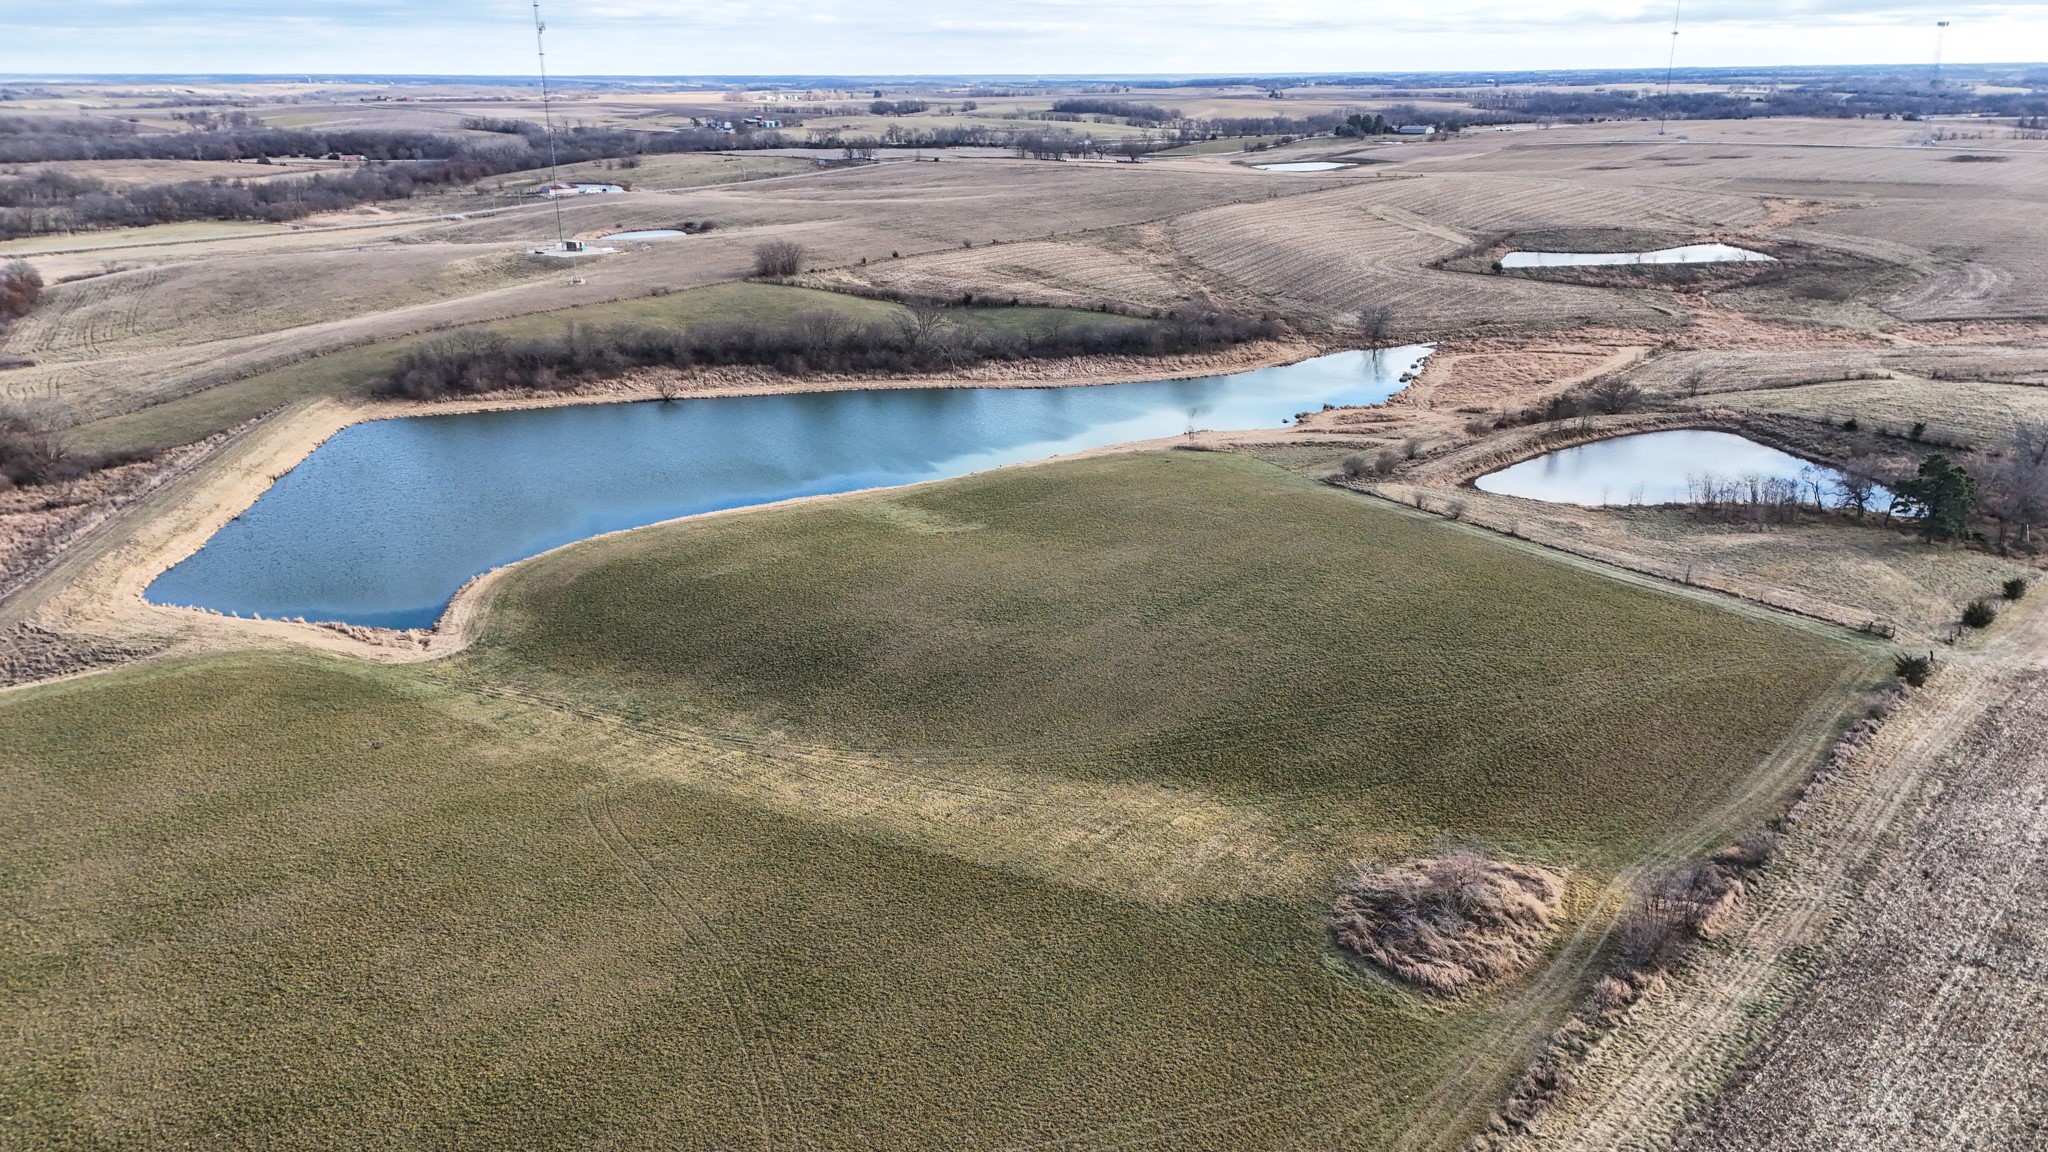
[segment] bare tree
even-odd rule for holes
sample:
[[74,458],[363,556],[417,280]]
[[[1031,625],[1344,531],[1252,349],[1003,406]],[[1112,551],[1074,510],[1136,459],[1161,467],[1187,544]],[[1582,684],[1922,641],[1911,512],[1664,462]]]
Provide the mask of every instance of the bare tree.
[[2000,519],[2002,537],[2008,525],[2016,524],[2022,542],[2031,541],[2031,526],[2048,511],[2048,423],[2022,422],[2003,446],[2002,460],[1986,488],[1991,512]]
[[1878,487],[1870,477],[1853,472],[1843,472],[1834,482],[1841,506],[1853,509],[1858,519],[1863,518]]
[[1130,136],[1122,139],[1115,145],[1116,151],[1129,161],[1135,163],[1154,150],[1155,146],[1151,138],[1144,136]]
[[1380,346],[1387,342],[1393,319],[1392,309],[1387,306],[1374,304],[1361,307],[1356,321],[1359,337],[1369,346]]
[[800,271],[807,256],[806,248],[796,242],[785,240],[773,240],[757,245],[754,250],[755,274],[762,277],[787,277],[795,275]]
[[9,322],[30,312],[38,302],[44,285],[41,275],[34,266],[23,260],[16,259],[0,265],[0,333],[4,333]]
[[1643,391],[1640,386],[1629,380],[1619,377],[1608,377],[1595,382],[1587,391],[1587,398],[1591,406],[1599,412],[1607,414],[1622,414],[1633,410],[1640,405],[1643,398]]
[[16,404],[0,405],[0,488],[46,484],[90,469],[89,462],[81,467],[69,467],[71,461],[60,435],[64,422],[57,410],[50,406],[29,407]]
[[843,313],[830,309],[820,308],[799,311],[790,318],[790,327],[801,342],[806,356],[816,360],[820,355],[836,350],[848,340],[855,328],[853,320]]
[[918,302],[907,305],[907,313],[896,322],[912,348],[921,348],[934,341],[949,322],[942,307],[928,302]]

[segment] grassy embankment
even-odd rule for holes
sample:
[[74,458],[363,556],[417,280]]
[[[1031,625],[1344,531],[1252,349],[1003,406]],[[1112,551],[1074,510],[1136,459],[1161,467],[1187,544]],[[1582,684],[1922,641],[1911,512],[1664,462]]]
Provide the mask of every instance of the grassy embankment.
[[[914,1148],[984,1146],[1383,1147],[1437,1087],[1482,1111],[1563,1000],[1512,986],[1443,1008],[1350,970],[1328,950],[1320,919],[1345,860],[1462,842],[1570,872],[1572,916],[1618,868],[1754,819],[1774,797],[1748,788],[1773,750],[1821,735],[1828,705],[1869,666],[1846,642],[1584,571],[1228,457],[1165,454],[1093,459],[644,531],[566,551],[514,573],[477,648],[445,665],[395,669],[265,654],[175,663],[0,696],[0,959],[13,1026],[0,1033],[0,1144],[41,1147]],[[1430,1129],[1455,1145],[1457,1116]]]
[[[72,430],[67,439],[77,448],[102,451],[167,447],[188,443],[290,402],[321,396],[361,396],[380,383],[409,348],[447,332],[374,343],[304,360],[136,412],[87,423]],[[806,310],[831,309],[862,322],[889,321],[908,312],[891,302],[785,285],[735,282],[666,294],[527,315],[476,326],[519,337],[558,334],[566,324],[676,327],[726,320],[781,321]],[[948,314],[956,324],[997,327],[1043,324],[1056,315],[1090,323],[1144,323],[1112,314],[1031,307],[961,308]]]

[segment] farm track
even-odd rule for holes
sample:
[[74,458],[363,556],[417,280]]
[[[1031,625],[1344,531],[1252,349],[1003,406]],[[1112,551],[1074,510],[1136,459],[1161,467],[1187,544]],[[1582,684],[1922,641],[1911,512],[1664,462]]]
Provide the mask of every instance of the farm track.
[[610,732],[620,742],[614,750],[638,775],[711,788],[813,818],[871,822],[905,837],[934,842],[944,850],[1128,897],[1171,901],[1192,894],[1230,896],[1263,891],[1311,866],[1295,859],[1263,820],[1189,791],[1061,785],[970,764],[887,760],[864,753],[755,733],[705,730],[633,719],[544,690],[470,680],[464,685],[482,698],[504,701]]
[[1506,1081],[1521,1070],[1515,1062],[1527,1055],[1534,1021],[1561,1018],[1585,987],[1613,925],[1613,917],[1641,877],[1658,866],[1696,856],[1715,847],[1721,832],[1740,815],[1793,788],[1838,728],[1843,699],[1849,697],[1863,673],[1859,668],[1846,673],[1743,789],[1690,826],[1672,833],[1635,867],[1614,877],[1603,889],[1573,937],[1531,991],[1521,1027],[1501,1026],[1467,1061],[1467,1075],[1489,1058],[1512,1070],[1488,1093],[1457,1096],[1455,1079],[1444,1079],[1428,1105],[1393,1147],[1398,1152],[1443,1152],[1460,1144],[1464,1133],[1480,1128],[1505,1091]]
[[[2035,610],[1979,649],[1955,653],[1936,681],[1910,699],[1842,776],[1824,786],[1764,884],[1755,892],[1749,919],[1652,997],[1588,1059],[1563,1107],[1538,1125],[1516,1148],[1581,1152],[1666,1148],[1691,1112],[1723,1086],[1742,1054],[1807,983],[1814,949],[1822,949],[1903,832],[1903,821],[1916,807],[1954,748],[1983,718],[2029,681],[2013,668],[2036,667],[2048,644],[2048,614]],[[1813,1071],[1809,1061],[1786,1072],[1797,1080]]]

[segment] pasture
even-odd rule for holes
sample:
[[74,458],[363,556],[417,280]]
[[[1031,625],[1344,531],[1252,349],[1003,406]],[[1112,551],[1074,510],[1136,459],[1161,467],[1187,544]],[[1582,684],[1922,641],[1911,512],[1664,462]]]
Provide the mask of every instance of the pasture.
[[1584,922],[1610,880],[1645,860],[1706,847],[1769,810],[1871,670],[1865,654],[1825,634],[1612,578],[1303,481],[1242,457],[1168,453],[1102,457],[648,530],[575,547],[516,571],[498,591],[479,644],[451,662],[398,669],[263,653],[173,660],[0,698],[0,800],[10,996],[33,1025],[0,1037],[0,1106],[11,1142],[50,1148],[155,1145],[744,1148],[1138,1144],[1199,1148],[1312,1145],[1456,1147],[1578,986],[1590,938],[1557,946],[1545,970],[1482,996],[1435,1005],[1335,959],[1320,922],[1346,864],[1465,842],[1567,874],[1567,917]]

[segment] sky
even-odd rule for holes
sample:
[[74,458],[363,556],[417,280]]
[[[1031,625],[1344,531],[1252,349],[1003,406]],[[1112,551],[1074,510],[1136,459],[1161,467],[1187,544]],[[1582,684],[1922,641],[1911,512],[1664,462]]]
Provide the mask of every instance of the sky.
[[[1663,67],[1671,42],[1672,4],[1606,0],[1446,0],[1384,5],[1302,0],[543,0],[552,72],[565,75],[1217,74]],[[0,0],[0,73],[293,73],[517,75],[532,71],[531,0]],[[1687,0],[1678,41],[1678,62],[1690,66],[1932,63],[1939,19],[1949,20],[1942,56],[1952,62],[2048,61],[2048,1],[1934,4],[1879,0]]]

